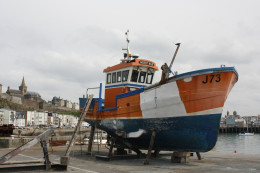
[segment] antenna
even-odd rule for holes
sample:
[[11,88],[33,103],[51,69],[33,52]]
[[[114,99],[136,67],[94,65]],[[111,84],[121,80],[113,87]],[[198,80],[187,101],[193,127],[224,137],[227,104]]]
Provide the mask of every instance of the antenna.
[[126,34],[125,32],[126,38],[126,40],[129,45],[130,40],[128,38],[129,30],[127,30]]
[[127,46],[128,47],[121,50],[125,50],[128,52],[124,54],[124,59],[129,60],[131,59],[131,55],[129,47],[130,40],[129,39],[129,31],[128,29],[126,33],[125,31]]

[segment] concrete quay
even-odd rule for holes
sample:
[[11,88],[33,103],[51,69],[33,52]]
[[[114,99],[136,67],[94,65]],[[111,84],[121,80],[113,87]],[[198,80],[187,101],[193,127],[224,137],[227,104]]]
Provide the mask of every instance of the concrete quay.
[[[31,140],[36,136],[37,136],[47,130],[48,129],[25,129],[19,130],[21,129],[15,129],[13,132],[13,137],[0,137],[0,148],[14,148],[18,147],[23,144]],[[69,129],[68,129],[56,128],[58,129],[54,129],[54,133],[52,136],[48,137],[47,141],[51,141],[49,140],[56,141],[69,141],[74,130],[73,128]],[[88,138],[88,137],[90,133],[90,129],[81,129],[80,133],[79,131],[78,134],[78,138]],[[40,146],[39,142],[36,146]]]
[[[167,173],[180,173],[193,172],[197,173],[206,172],[214,173],[229,172],[239,173],[246,172],[260,172],[260,155],[255,155],[235,153],[224,153],[213,151],[205,153],[201,153],[203,159],[199,161],[194,153],[194,157],[190,157],[190,162],[186,164],[171,163],[171,156],[172,152],[161,152],[158,158],[152,158],[149,165],[143,165],[145,158],[139,159],[116,160],[108,161],[96,160],[95,155],[98,151],[97,145],[92,146],[94,147],[93,151],[91,155],[86,155],[87,145],[75,145],[70,155],[70,165],[67,171],[68,172],[97,173],[95,172],[105,173],[109,172],[122,173],[131,173],[135,172],[142,173],[158,172]],[[42,148],[38,147],[34,147],[28,150],[27,150],[15,157],[10,160],[11,161],[42,160],[43,159]],[[64,153],[67,147],[63,146],[48,148],[49,152],[50,160],[53,163],[60,163],[60,158]],[[102,145],[101,149],[99,145],[99,154],[107,154],[108,150]],[[12,149],[0,149],[0,156],[2,156],[10,151]],[[20,171],[23,172],[35,172],[33,171]],[[36,171],[39,172],[47,172],[45,171]],[[148,151],[143,151],[144,154]],[[55,170],[50,172],[56,172]]]

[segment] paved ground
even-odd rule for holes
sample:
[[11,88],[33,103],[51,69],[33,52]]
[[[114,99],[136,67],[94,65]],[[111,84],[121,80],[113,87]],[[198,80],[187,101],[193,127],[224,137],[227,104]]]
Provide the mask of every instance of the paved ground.
[[[144,159],[119,160],[115,160],[108,162],[95,159],[94,154],[91,156],[86,156],[87,145],[82,147],[82,153],[80,146],[74,146],[71,153],[70,162],[70,166],[67,172],[73,172],[94,173],[98,172],[103,173],[111,172],[120,173],[132,173],[136,172],[141,173],[155,172],[166,173],[175,173],[196,172],[194,173],[208,172],[212,173],[217,172],[232,172],[236,173],[243,172],[260,172],[260,155],[254,155],[234,153],[222,153],[213,151],[201,154],[203,159],[198,161],[196,155],[190,158],[190,163],[186,164],[178,164],[170,162],[170,153],[162,153],[159,158],[154,158],[150,160],[150,165],[143,165]],[[11,159],[10,161],[17,161],[36,160],[34,159],[42,160],[43,156],[41,148],[36,147],[26,151]],[[60,157],[64,152],[66,147],[53,147],[53,152],[49,147],[50,159],[53,163],[59,163]],[[2,156],[12,149],[0,149],[0,156]],[[95,152],[97,152],[97,148],[95,148]],[[36,171],[38,172],[46,172],[44,171]],[[102,152],[106,152],[103,149]],[[34,173],[35,171],[29,171]],[[28,171],[21,171],[24,172],[28,172]]]

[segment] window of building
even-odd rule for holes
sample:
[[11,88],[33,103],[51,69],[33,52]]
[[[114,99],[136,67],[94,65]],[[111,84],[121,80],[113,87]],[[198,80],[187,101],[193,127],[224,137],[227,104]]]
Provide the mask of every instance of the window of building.
[[112,83],[116,83],[116,72],[115,72],[113,73],[112,74]]
[[137,78],[138,78],[139,71],[135,70],[132,71],[131,82],[137,82]]
[[146,83],[148,84],[152,84],[153,77],[153,73],[149,73],[148,72],[147,77]]
[[111,82],[111,73],[108,73],[107,76],[107,84],[110,84]]
[[128,80],[128,78],[129,70],[124,70],[126,71],[122,71],[122,81],[124,82]]
[[146,72],[141,71],[140,73],[138,82],[140,83],[144,83],[145,81],[146,76]]
[[117,82],[121,82],[122,78],[121,80],[122,77],[121,76],[121,71],[119,72],[117,72]]

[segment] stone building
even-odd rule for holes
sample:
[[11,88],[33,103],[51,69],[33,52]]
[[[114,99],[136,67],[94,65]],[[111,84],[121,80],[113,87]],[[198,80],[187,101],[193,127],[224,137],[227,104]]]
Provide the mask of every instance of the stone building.
[[27,87],[25,83],[24,77],[23,77],[21,85],[19,86],[19,90],[12,89],[11,90],[9,85],[8,88],[6,92],[9,96],[13,96],[22,98],[36,101],[42,101],[40,94],[36,92],[29,91],[28,92]]
[[[64,99],[60,99],[60,97],[58,97],[54,96],[52,100],[52,105],[59,106],[61,106],[62,102],[61,104],[62,101],[60,101]],[[63,102],[64,102],[65,101],[63,101]]]
[[78,103],[72,103],[71,101],[62,99],[62,98],[54,96],[51,102],[48,102],[51,104],[55,106],[67,108],[75,110],[79,110],[79,106]]

